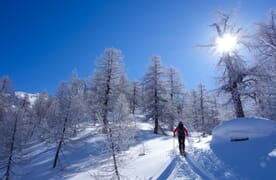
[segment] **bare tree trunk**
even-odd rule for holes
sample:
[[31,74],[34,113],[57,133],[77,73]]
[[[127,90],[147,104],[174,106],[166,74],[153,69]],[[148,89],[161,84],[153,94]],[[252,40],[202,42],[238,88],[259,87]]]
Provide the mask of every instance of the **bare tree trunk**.
[[[103,129],[103,133],[107,133],[107,128],[108,122],[107,118],[108,110],[109,96],[111,89],[110,87],[111,75],[110,76],[109,74],[106,84],[105,99],[104,103],[104,107],[103,122],[104,126]],[[111,74],[111,72],[109,73]]]
[[157,63],[155,63],[154,66],[154,124],[155,122],[154,133],[157,134],[158,132],[158,102],[157,87],[157,83],[158,85],[157,80],[158,78],[157,73],[158,75],[157,71],[158,67],[157,68]]
[[158,132],[158,118],[155,114],[154,119],[155,119],[154,122],[155,123],[154,132],[156,135]]
[[199,85],[200,91],[200,109],[201,123],[202,123],[201,128],[203,134],[205,133],[204,130],[205,132],[204,127],[205,123],[204,116],[204,106],[203,91],[203,85],[201,84]]
[[[174,91],[174,85],[173,87],[174,81],[174,77],[172,71],[172,69],[170,69],[170,75],[169,73],[170,78],[169,76],[170,80],[170,100],[173,106],[174,102],[174,93],[173,89]],[[170,128],[172,132],[174,128],[174,123],[175,119],[173,118],[171,118],[170,123]]]
[[107,133],[109,133],[109,137],[111,142],[111,146],[113,161],[115,173],[118,179],[119,180],[120,180],[120,176],[119,174],[117,162],[116,155],[116,150],[115,145],[112,139],[112,132],[111,128],[109,128],[109,132]]
[[[26,103],[26,99],[25,98],[21,107],[22,108],[18,110],[15,121],[13,128],[12,139],[10,146],[10,151],[8,152],[10,152],[8,160],[7,169],[5,174],[6,178],[6,180],[9,180],[10,178],[11,167],[13,159],[14,148],[15,142],[15,138],[17,130],[17,125],[20,112],[21,109],[25,108],[25,107]],[[25,114],[25,109],[24,110],[23,115]]]
[[136,103],[137,89],[136,84],[134,84],[133,95],[133,100],[132,104],[133,102],[132,113],[134,116],[135,112],[137,101]]
[[157,105],[158,107],[157,95],[157,91],[155,88],[155,95],[154,93],[155,98],[154,101],[155,99],[154,109],[155,107],[154,112],[154,122],[155,124],[154,129],[154,133],[157,134],[158,132],[158,109]]
[[241,101],[239,92],[238,91],[237,87],[237,83],[233,83],[233,86],[231,92],[232,98],[234,105],[234,106],[236,117],[240,118],[241,117],[245,117]]
[[12,137],[12,141],[10,147],[10,152],[9,150],[10,154],[8,159],[8,163],[6,173],[6,180],[9,180],[10,178],[10,172],[11,166],[13,155],[15,140],[16,131],[17,127],[18,118],[17,116],[14,124],[14,125]]
[[240,98],[240,94],[238,88],[238,82],[239,84],[241,80],[237,79],[232,79],[232,73],[235,72],[233,66],[230,55],[228,53],[227,56],[227,61],[224,63],[226,63],[226,67],[228,71],[229,74],[228,75],[230,79],[231,84],[230,85],[231,96],[234,106],[236,117],[243,117],[245,116],[244,113],[241,100]]
[[55,168],[57,164],[57,159],[58,161],[59,154],[62,144],[62,140],[60,140],[58,146],[55,156],[53,166],[53,168]]
[[59,158],[59,154],[63,143],[64,142],[64,138],[66,127],[66,123],[67,125],[68,118],[66,117],[64,122],[62,134],[61,138],[58,145],[54,160],[53,167],[54,169],[56,167],[58,158]]

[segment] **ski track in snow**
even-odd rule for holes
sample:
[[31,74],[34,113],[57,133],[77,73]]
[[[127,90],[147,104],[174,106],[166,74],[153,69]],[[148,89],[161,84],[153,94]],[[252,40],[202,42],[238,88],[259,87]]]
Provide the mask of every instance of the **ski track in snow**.
[[161,180],[166,179],[171,180],[184,179],[199,180],[204,179],[204,180],[227,179],[237,179],[241,178],[236,175],[227,167],[223,164],[219,160],[209,147],[209,145],[200,148],[196,147],[201,145],[202,142],[196,143],[194,139],[188,142],[187,151],[187,156],[183,157],[177,154],[175,154],[171,162],[167,167],[161,174],[158,179]]
[[215,179],[214,177],[197,165],[196,164],[191,158],[189,154],[185,157],[181,157],[180,155],[176,155],[173,159],[169,165],[157,179],[159,180],[170,179],[168,180],[179,179],[185,179],[189,180],[190,178],[191,180],[198,179],[196,180],[203,179],[205,180],[212,179],[210,180]]
[[176,155],[174,159],[175,159],[175,167],[171,173],[171,174],[166,177],[165,178],[160,176],[160,180],[165,179],[171,180],[180,179],[185,179],[190,180],[200,179],[200,176],[196,173],[194,171],[183,157],[181,157],[178,155]]
[[188,156],[185,158],[188,163],[188,164],[193,171],[203,179],[207,179],[205,180],[209,179],[211,180],[216,179],[213,176],[204,170],[203,169],[203,168],[198,165],[197,164],[190,156]]
[[175,168],[178,162],[178,158],[176,157],[175,156],[171,162],[167,167],[157,179],[158,180],[168,179],[168,178],[171,174]]
[[188,153],[187,153],[186,157],[182,157],[182,156],[175,153],[175,150],[173,150],[172,155],[173,153],[173,157],[171,161],[165,169],[160,175],[157,179],[158,180],[170,179],[214,179],[213,177],[211,178],[210,177],[207,172],[206,172],[193,161],[190,156],[190,152]]

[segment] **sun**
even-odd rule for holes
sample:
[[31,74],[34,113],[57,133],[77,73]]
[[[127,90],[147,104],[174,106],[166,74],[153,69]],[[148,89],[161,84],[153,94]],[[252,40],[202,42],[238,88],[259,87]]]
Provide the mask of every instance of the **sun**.
[[237,47],[237,37],[235,35],[227,33],[228,34],[225,34],[221,37],[217,37],[216,40],[216,51],[219,53],[230,53],[234,51]]

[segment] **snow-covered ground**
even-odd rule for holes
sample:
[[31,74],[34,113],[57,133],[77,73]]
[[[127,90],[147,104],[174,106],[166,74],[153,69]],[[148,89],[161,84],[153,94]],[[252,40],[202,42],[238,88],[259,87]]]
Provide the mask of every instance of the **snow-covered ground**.
[[225,122],[218,126],[213,130],[213,140],[211,144],[212,149],[219,159],[229,165],[236,172],[245,179],[276,179],[276,158],[275,154],[276,148],[276,121],[269,120],[265,119],[249,118],[240,118]]
[[[170,136],[153,135],[153,126],[144,122],[137,122],[138,131],[137,142],[126,151],[123,155],[124,161],[120,162],[119,171],[123,179],[192,179],[276,179],[275,166],[276,168],[276,122],[262,119],[247,118],[229,121],[222,124],[214,129],[213,136],[200,137],[198,133],[190,133],[190,137],[186,139],[186,144],[187,158],[179,156],[177,139]],[[102,149],[103,137],[97,134],[94,128],[89,127],[63,149],[63,155],[61,161],[61,168],[57,169],[51,169],[55,148],[50,146],[47,147],[43,144],[38,144],[27,149],[30,160],[23,161],[18,167],[16,171],[18,175],[13,179],[37,179],[41,180],[46,179],[111,179],[108,173],[110,169],[105,165],[111,163],[111,157],[101,156]],[[245,137],[250,138],[245,141],[230,141],[234,137],[240,138]]]

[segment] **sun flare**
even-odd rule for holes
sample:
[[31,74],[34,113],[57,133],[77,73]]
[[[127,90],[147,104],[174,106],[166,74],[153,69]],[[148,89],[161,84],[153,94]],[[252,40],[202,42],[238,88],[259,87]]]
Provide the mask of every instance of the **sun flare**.
[[216,51],[219,53],[229,53],[233,51],[237,48],[237,37],[231,34],[225,34],[221,37],[218,37],[216,40]]

